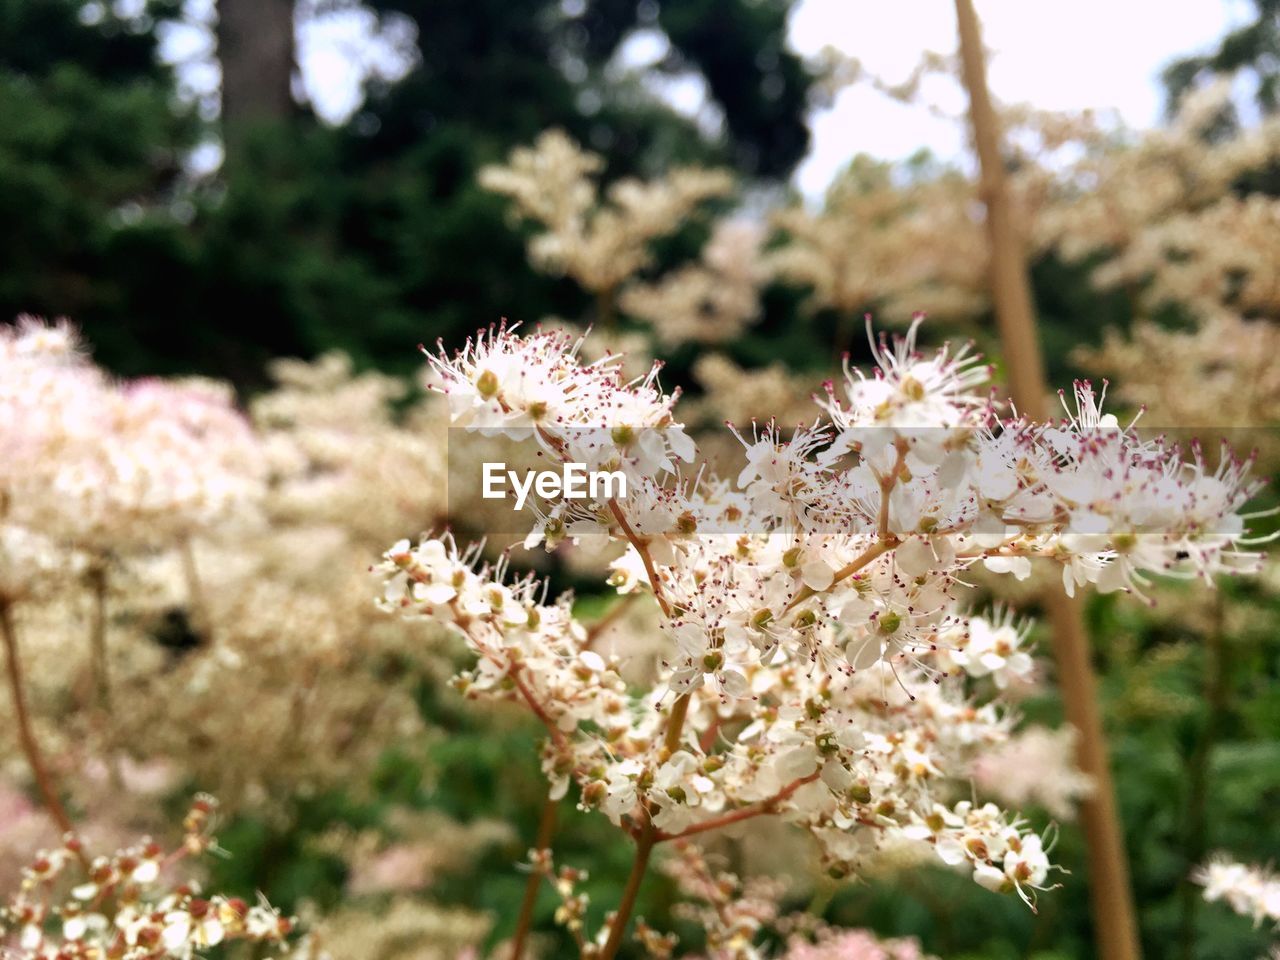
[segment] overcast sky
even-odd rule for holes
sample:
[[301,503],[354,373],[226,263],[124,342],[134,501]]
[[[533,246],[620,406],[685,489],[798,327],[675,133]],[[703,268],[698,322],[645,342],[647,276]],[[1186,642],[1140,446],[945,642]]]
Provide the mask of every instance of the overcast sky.
[[[1247,21],[1252,5],[1244,0],[974,0],[983,24],[985,45],[993,51],[988,77],[994,96],[1008,102],[1026,102],[1047,109],[1111,108],[1130,125],[1144,128],[1159,121],[1162,105],[1158,73],[1175,56],[1205,50],[1231,27]],[[859,58],[869,71],[891,82],[904,79],[926,50],[951,53],[956,47],[953,0],[801,0],[791,19],[791,43],[800,54],[815,54],[827,44]],[[851,154],[861,151],[889,159],[904,158],[925,144],[942,156],[956,157],[962,149],[961,130],[926,110],[907,107],[864,85],[842,91],[833,108],[812,117],[813,147],[796,175],[801,189],[810,196],[820,193]],[[939,82],[927,91],[933,101],[949,110],[962,111],[965,103],[959,91]]]

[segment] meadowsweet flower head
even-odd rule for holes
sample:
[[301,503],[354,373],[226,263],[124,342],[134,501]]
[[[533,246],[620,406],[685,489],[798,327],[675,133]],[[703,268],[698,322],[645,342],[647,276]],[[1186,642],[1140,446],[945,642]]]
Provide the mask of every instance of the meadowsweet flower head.
[[679,168],[660,179],[645,181],[628,178],[614,183],[603,192],[594,177],[603,166],[603,158],[582,149],[560,130],[543,133],[532,146],[514,149],[506,166],[491,165],[481,170],[479,180],[483,187],[511,198],[519,214],[543,227],[529,242],[530,259],[536,267],[553,273],[570,275],[587,290],[610,295],[628,278],[650,263],[649,241],[674,232],[704,201],[732,193],[733,181],[725,171]]
[[16,326],[0,329],[0,420],[0,450],[8,451],[0,475],[9,520],[67,544],[99,552],[129,546],[171,543],[253,503],[261,492],[262,475],[253,469],[260,460],[248,422],[235,410],[229,389],[201,381],[112,383],[82,353],[71,329],[64,324],[48,327],[26,318]]
[[1268,920],[1280,926],[1280,877],[1270,870],[1234,861],[1224,856],[1218,856],[1197,869],[1191,879],[1204,887],[1204,898],[1209,901],[1223,901],[1235,912],[1250,918],[1257,924]]
[[[1230,460],[1214,469],[1163,440],[1146,440],[1101,409],[1101,397],[1082,382],[1067,418],[1051,425],[997,417],[984,387],[989,371],[965,350],[921,351],[918,321],[904,337],[873,342],[876,372],[847,371],[844,400],[829,389],[812,423],[786,433],[771,421],[733,432],[742,450],[741,469],[721,478],[701,462],[655,375],[622,383],[616,358],[582,364],[578,343],[558,334],[489,330],[456,355],[432,360],[456,424],[475,431],[520,432],[550,460],[629,464],[636,482],[609,501],[538,497],[528,544],[562,547],[582,538],[608,538],[623,546],[608,581],[619,593],[653,605],[663,646],[653,686],[635,693],[622,681],[620,661],[593,650],[592,630],[573,615],[571,597],[549,599],[541,582],[509,575],[506,559],[488,564],[447,536],[395,544],[377,567],[384,609],[443,624],[464,638],[476,661],[454,681],[466,695],[523,703],[547,728],[541,759],[553,800],[577,790],[580,805],[653,842],[683,840],[765,814],[779,815],[812,834],[829,869],[841,875],[861,870],[879,846],[915,842],[991,890],[1014,893],[1031,906],[1053,884],[1048,842],[1018,816],[961,798],[980,754],[1008,741],[1014,721],[1000,706],[969,695],[1025,680],[1033,669],[1024,627],[1006,613],[972,617],[962,606],[965,573],[976,564],[1024,578],[1033,563],[1059,563],[1067,590],[1085,585],[1139,591],[1153,574],[1204,575],[1252,563],[1240,510],[1253,488],[1244,464]],[[566,917],[579,918],[578,901],[566,893]]]

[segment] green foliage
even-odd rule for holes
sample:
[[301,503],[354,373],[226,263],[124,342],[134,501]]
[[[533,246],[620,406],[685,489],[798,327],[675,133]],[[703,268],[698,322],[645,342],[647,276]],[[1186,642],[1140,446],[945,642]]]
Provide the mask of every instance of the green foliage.
[[1164,69],[1162,76],[1168,96],[1170,115],[1174,112],[1182,98],[1205,76],[1228,75],[1241,71],[1250,71],[1256,74],[1255,101],[1263,112],[1274,112],[1280,104],[1280,3],[1275,0],[1253,0],[1255,17],[1243,26],[1232,31],[1220,41],[1216,49],[1205,55],[1178,59]]
[[[607,153],[610,176],[664,169],[674,162],[738,162],[745,173],[786,175],[808,144],[803,114],[810,77],[780,43],[789,3],[723,0],[713,12],[730,30],[726,43],[712,43],[673,4],[658,9],[601,0],[569,14],[554,0],[380,0],[371,6],[382,16],[407,17],[416,25],[421,55],[417,67],[395,85],[370,81],[366,105],[344,127],[328,128],[306,114],[257,134],[214,179],[192,183],[182,170],[186,153],[206,131],[176,100],[175,77],[157,63],[158,26],[178,5],[152,2],[134,19],[120,20],[100,4],[68,0],[4,0],[0,28],[0,209],[7,227],[0,245],[0,312],[74,316],[85,328],[104,364],[126,374],[200,371],[255,385],[268,358],[342,347],[364,362],[406,371],[413,363],[415,343],[462,336],[505,315],[517,320],[583,312],[578,291],[527,270],[520,238],[509,229],[504,202],[475,186],[475,172],[552,125]],[[691,66],[705,70],[728,127],[723,143],[708,138],[632,80],[603,70],[625,34],[656,19],[678,31],[670,69]],[[759,76],[756,86],[739,90],[733,76]]]
[[660,4],[658,21],[682,57],[701,70],[716,101],[724,107],[736,165],[750,173],[774,176],[788,172],[802,157],[808,146],[809,134],[803,120],[810,80],[799,59],[785,49],[785,33],[791,0],[764,0],[746,5],[739,0],[684,0]]
[[6,228],[0,242],[0,313],[9,316],[22,312],[93,315],[121,298],[122,236],[137,228],[174,195],[184,154],[196,135],[192,117],[173,108],[172,77],[155,63],[152,21],[124,21],[108,16],[94,29],[78,22],[80,4],[55,0],[37,3],[8,0],[0,18],[0,204]]

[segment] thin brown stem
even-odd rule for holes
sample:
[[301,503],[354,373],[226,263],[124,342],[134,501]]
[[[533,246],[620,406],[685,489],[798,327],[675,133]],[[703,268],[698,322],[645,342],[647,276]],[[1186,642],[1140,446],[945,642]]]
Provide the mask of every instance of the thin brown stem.
[[651,821],[647,821],[637,840],[635,858],[617,909],[612,919],[609,936],[599,955],[599,960],[614,960],[620,948],[644,878],[655,842],[656,832]]
[[517,689],[531,710],[546,728],[554,743],[562,750],[566,745],[565,734],[560,728],[518,673],[518,667],[512,665],[510,675]]
[[1096,927],[1095,934],[1100,960],[1136,960],[1141,956],[1121,823],[1117,808],[1097,690],[1097,681],[1090,657],[1090,648],[1078,602],[1051,588],[1043,598],[1050,620],[1059,688],[1063,698],[1065,717],[1081,733],[1077,745],[1077,765],[1093,779],[1094,789],[1081,803],[1081,816],[1089,857],[1090,892]]
[[98,561],[89,568],[87,578],[92,600],[90,624],[90,644],[91,670],[93,675],[95,707],[107,715],[111,710],[111,689],[107,648],[107,606],[108,578],[105,561]]
[[74,833],[74,827],[57,793],[32,729],[26,698],[24,677],[21,665],[16,631],[10,602],[0,599],[0,630],[5,648],[8,680],[20,744],[48,813],[64,834]]
[[665,732],[664,743],[665,752],[668,756],[678,750],[683,729],[691,702],[691,694],[685,693],[677,698],[672,707]]
[[591,650],[597,640],[621,617],[640,594],[636,592],[632,592],[625,595],[609,609],[607,613],[588,627],[584,647]]
[[[599,955],[598,960],[613,960],[620,948],[644,878],[652,851],[659,837],[659,832],[653,823],[650,814],[646,811],[645,820],[636,837],[636,850],[631,871],[611,924],[609,936]],[[664,739],[664,749],[667,756],[675,752],[678,748],[691,703],[691,694],[686,693],[676,698],[668,719]]]
[[721,727],[721,721],[719,717],[715,717],[699,739],[699,746],[704,754],[709,754],[716,741],[719,736]]
[[664,614],[670,617],[671,609],[665,598],[657,572],[646,542],[637,535],[615,499],[610,499],[608,505],[612,514],[617,521],[625,537],[637,551],[640,556],[655,597]]
[[896,454],[895,461],[889,473],[884,477],[879,478],[880,500],[877,527],[878,536],[884,541],[892,538],[889,525],[890,497],[893,489],[904,471],[907,452],[906,442],[900,438],[895,443]]
[[[889,473],[877,479],[881,495],[877,523],[878,541],[848,564],[836,572],[829,587],[844,580],[899,544],[899,538],[889,530],[889,500],[891,492],[903,473],[908,450],[905,441],[900,439],[895,443],[896,455],[895,461]],[[801,603],[820,592],[804,585],[784,609],[784,613],[789,612]]]
[[[541,873],[533,869],[528,877],[519,912],[509,960],[521,960],[532,928],[533,913],[542,879]],[[557,802],[549,798],[544,803],[533,849],[539,851],[549,849],[555,828],[557,816]]]
[[[655,598],[664,614],[669,617],[671,613],[671,609],[664,596],[656,568],[646,541],[635,532],[615,498],[611,498],[608,502],[609,511],[618,523],[626,539],[637,551],[641,558]],[[539,426],[538,431],[545,441],[557,451],[563,461],[568,461],[564,450],[563,443]]]
[[[884,540],[879,540],[847,565],[836,572],[832,581],[832,585],[846,579],[866,566],[885,553],[897,546],[897,538],[891,538]],[[789,612],[801,603],[819,593],[805,585],[784,609],[784,613]]]
[[793,782],[772,796],[763,800],[723,815],[689,827],[675,834],[658,833],[654,842],[664,842],[669,840],[682,839],[714,830],[756,817],[776,812],[777,805],[788,799],[800,788],[816,780],[820,774],[819,770]]
[[505,668],[518,692],[534,714],[544,725],[557,748],[564,749],[567,743],[565,734],[520,676],[520,664],[511,662],[492,653],[481,640],[468,629],[469,619],[458,606],[456,600],[450,603],[456,618],[455,624],[472,642],[481,655],[500,668]]
[[202,581],[196,559],[193,540],[186,536],[181,542],[179,551],[188,594],[188,603],[192,616],[192,622],[197,629],[204,634],[206,639],[210,639],[212,634],[212,625]]

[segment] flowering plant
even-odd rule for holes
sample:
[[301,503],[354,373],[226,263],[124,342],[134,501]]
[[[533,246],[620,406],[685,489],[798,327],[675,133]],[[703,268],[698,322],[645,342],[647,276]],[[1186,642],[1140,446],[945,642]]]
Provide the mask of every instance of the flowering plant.
[[264,902],[252,905],[236,898],[203,895],[194,880],[175,884],[168,878],[179,861],[217,848],[208,828],[216,806],[210,797],[200,797],[185,816],[183,842],[172,851],[149,839],[109,856],[91,856],[79,838],[69,834],[60,849],[40,852],[25,871],[20,891],[0,908],[0,953],[14,960],[89,960],[103,956],[134,960],[193,957],[206,949],[234,939],[262,944],[282,944],[293,923]]
[[[1088,383],[1077,383],[1066,417],[1055,424],[1000,417],[984,386],[991,372],[966,350],[918,351],[918,320],[904,338],[872,340],[873,374],[847,368],[841,390],[831,383],[817,402],[823,415],[787,435],[777,422],[736,433],[746,461],[735,480],[719,478],[703,463],[659,384],[659,365],[639,380],[623,380],[618,357],[581,363],[580,344],[563,335],[498,328],[483,332],[457,353],[430,357],[455,424],[475,431],[528,437],[546,457],[625,472],[628,493],[601,501],[541,499],[525,547],[605,538],[626,545],[608,580],[617,593],[647,596],[659,611],[665,658],[652,689],[633,694],[619,674],[620,660],[593,650],[593,632],[574,617],[571,596],[548,599],[542,583],[458,546],[450,535],[396,543],[376,568],[386,609],[446,625],[465,639],[477,661],[454,680],[466,696],[515,700],[547,727],[541,758],[553,803],[575,789],[580,808],[598,810],[635,841],[634,866],[617,910],[595,934],[576,929],[583,956],[611,958],[618,953],[654,847],[771,814],[808,830],[833,874],[852,874],[887,845],[922,844],[990,889],[1013,891],[1034,908],[1037,893],[1051,888],[1050,844],[1023,820],[992,805],[955,799],[954,785],[978,750],[1006,739],[1012,720],[997,704],[974,702],[954,676],[1006,678],[1029,670],[1022,632],[1007,616],[989,620],[965,614],[958,602],[972,568],[1026,578],[1035,559],[1058,565],[1068,594],[1085,585],[1140,593],[1152,575],[1202,577],[1257,569],[1241,510],[1255,488],[1245,462],[1226,455],[1212,469],[1201,456],[1118,424]],[[561,917],[581,925],[581,909],[565,909]]]

